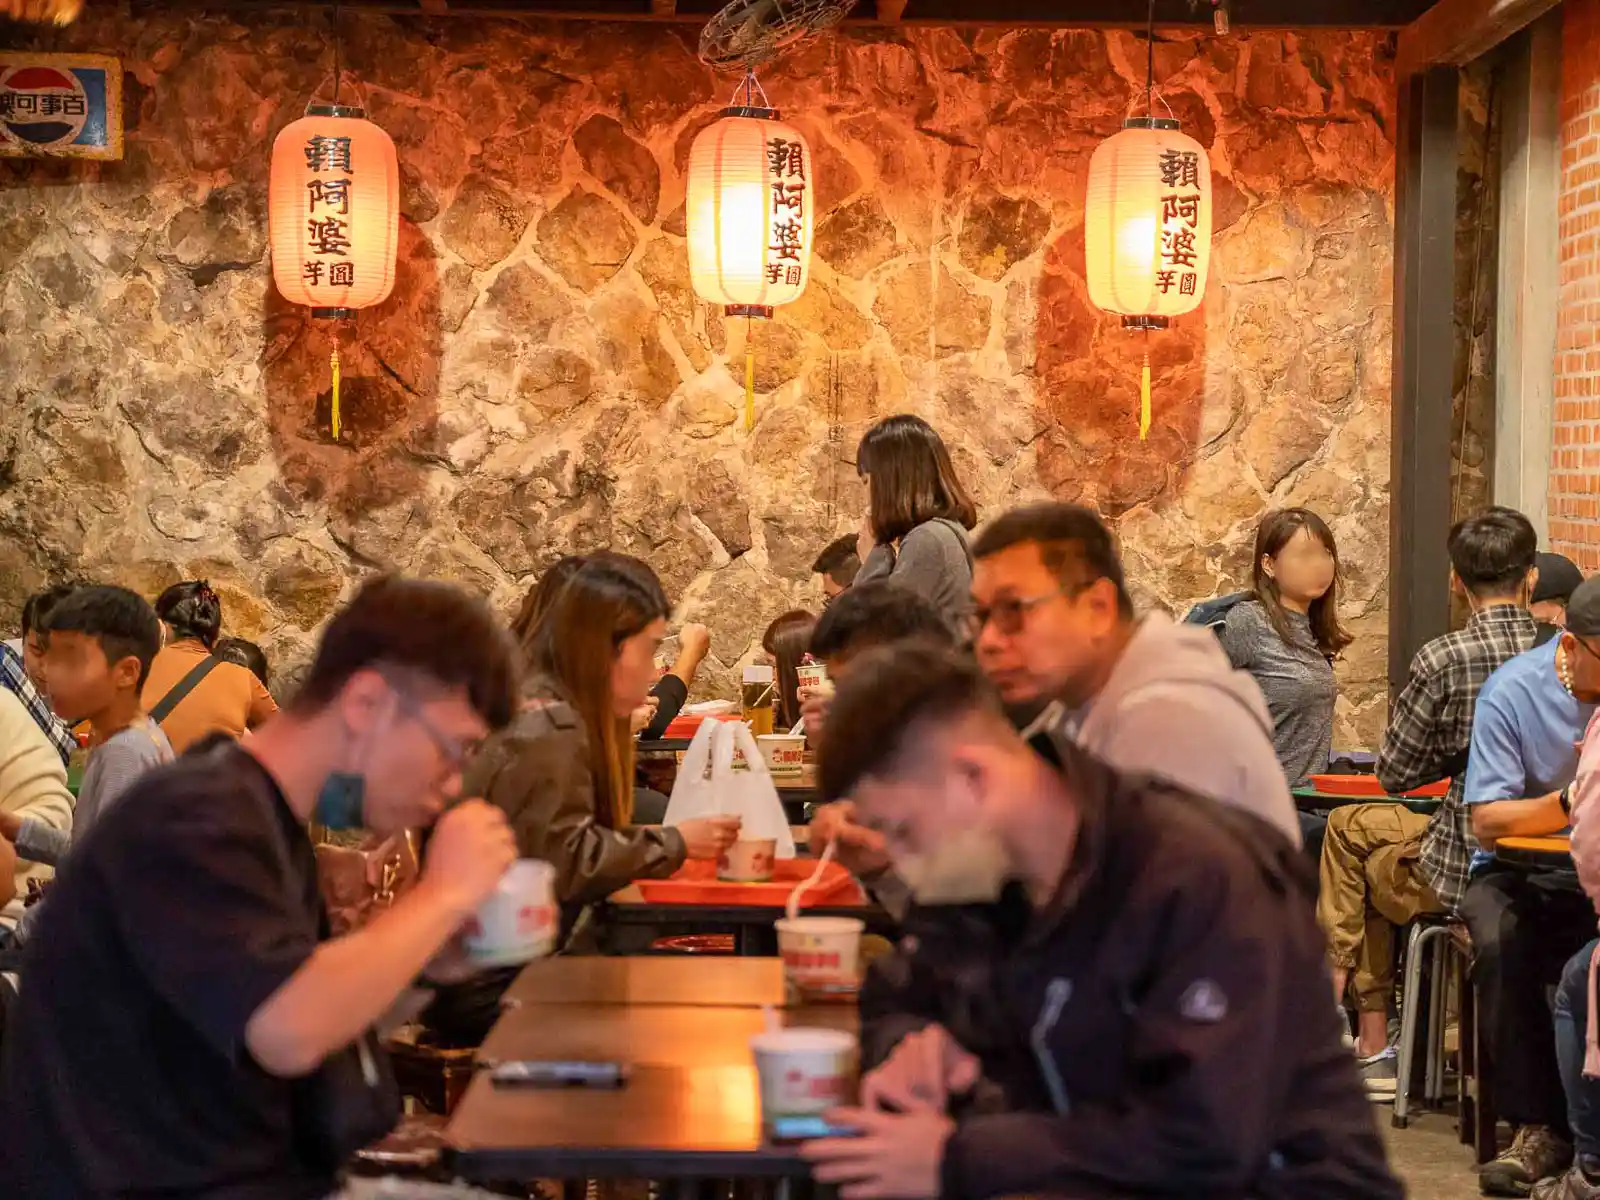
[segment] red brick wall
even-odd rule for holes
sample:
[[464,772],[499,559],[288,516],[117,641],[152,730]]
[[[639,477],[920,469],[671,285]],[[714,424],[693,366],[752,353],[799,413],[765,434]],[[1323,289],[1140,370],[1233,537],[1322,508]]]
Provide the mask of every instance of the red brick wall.
[[1600,0],[1566,0],[1563,11],[1562,138],[1562,179],[1559,205],[1560,281],[1554,392],[1552,468],[1549,484],[1549,529],[1552,548],[1571,557],[1586,574],[1600,569]]

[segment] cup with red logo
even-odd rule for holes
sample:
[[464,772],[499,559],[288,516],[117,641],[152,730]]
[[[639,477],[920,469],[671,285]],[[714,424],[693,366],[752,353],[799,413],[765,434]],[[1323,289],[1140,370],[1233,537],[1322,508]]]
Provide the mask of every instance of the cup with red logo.
[[854,989],[859,983],[858,953],[865,923],[853,917],[802,916],[776,920],[780,953],[788,979],[801,991],[822,992]]
[[547,862],[521,858],[508,869],[492,894],[483,902],[463,932],[467,955],[475,965],[486,968],[519,965],[553,952],[559,920],[554,891],[555,868]]
[[852,1100],[856,1065],[856,1041],[851,1035],[836,1030],[817,1028],[781,1028],[757,1034],[750,1041],[757,1071],[764,1126],[770,1135],[776,1122],[783,1118],[817,1116]]

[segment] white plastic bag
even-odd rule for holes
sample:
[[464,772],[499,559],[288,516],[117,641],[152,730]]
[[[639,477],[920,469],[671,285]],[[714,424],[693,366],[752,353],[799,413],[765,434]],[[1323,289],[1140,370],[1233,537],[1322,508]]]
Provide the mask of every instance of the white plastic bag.
[[[679,768],[663,823],[669,827],[696,818],[717,815],[734,815],[740,818],[742,839],[775,839],[778,859],[791,859],[796,855],[792,833],[772,779],[754,738],[744,723],[706,720],[697,731]],[[741,752],[743,761],[735,766],[735,749]]]

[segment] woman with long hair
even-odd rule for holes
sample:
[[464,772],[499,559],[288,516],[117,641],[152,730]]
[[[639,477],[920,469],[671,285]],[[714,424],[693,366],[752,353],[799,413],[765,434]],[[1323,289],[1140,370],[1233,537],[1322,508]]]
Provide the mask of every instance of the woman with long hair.
[[784,734],[800,720],[798,667],[807,650],[817,620],[812,614],[803,610],[792,610],[779,616],[767,627],[762,640],[763,651],[771,660],[776,673],[775,712],[775,730]]
[[554,864],[564,940],[584,910],[635,879],[670,876],[687,859],[715,859],[736,838],[737,822],[727,818],[692,820],[670,829],[633,826],[634,752],[629,718],[644,703],[655,680],[654,656],[664,636],[670,607],[654,571],[637,559],[608,553],[590,556],[559,586],[539,620],[518,623],[526,665],[522,710],[507,729],[491,737],[466,771],[461,794],[483,796],[507,812],[522,855]]
[[1325,770],[1329,761],[1336,690],[1333,662],[1352,640],[1338,620],[1339,564],[1334,535],[1324,520],[1306,508],[1290,508],[1267,513],[1256,533],[1251,597],[1228,611],[1221,641],[1234,667],[1249,671],[1260,686],[1273,721],[1275,750],[1290,786],[1302,786],[1310,775]]
[[855,582],[886,578],[929,599],[955,631],[964,633],[972,575],[972,560],[967,534],[977,523],[976,506],[956,475],[949,452],[938,433],[919,416],[900,414],[884,419],[868,430],[859,444],[856,462],[858,473],[868,485],[869,507],[857,544],[863,564]]
[[164,644],[153,660],[142,691],[142,707],[160,726],[178,755],[187,748],[212,733],[221,732],[238,739],[277,712],[277,706],[261,680],[247,668],[214,654],[222,626],[222,605],[217,593],[204,579],[178,583],[166,589],[155,602],[155,610],[163,625]]

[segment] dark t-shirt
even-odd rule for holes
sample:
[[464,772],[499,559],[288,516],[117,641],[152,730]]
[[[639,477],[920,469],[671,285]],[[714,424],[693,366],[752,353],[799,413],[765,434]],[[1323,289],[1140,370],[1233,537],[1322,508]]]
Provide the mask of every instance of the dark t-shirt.
[[272,779],[249,754],[232,745],[186,757],[141,777],[75,848],[59,877],[24,957],[20,1000],[9,1021],[0,1078],[0,1191],[9,1199],[143,1196],[294,1200],[327,1195],[334,1180],[308,1162],[293,1138],[294,1083],[268,1075],[245,1048],[245,1026],[258,1007],[306,961],[318,942],[321,907],[312,846]]

